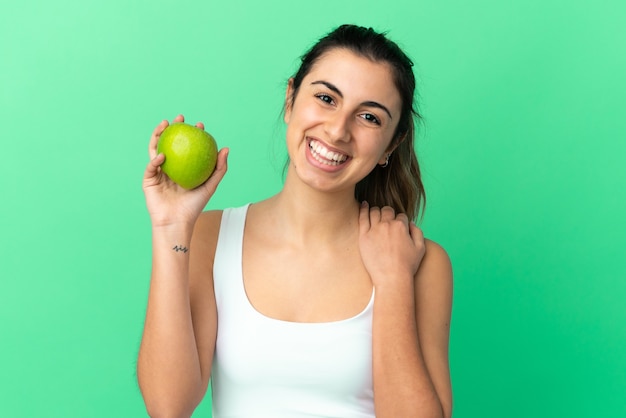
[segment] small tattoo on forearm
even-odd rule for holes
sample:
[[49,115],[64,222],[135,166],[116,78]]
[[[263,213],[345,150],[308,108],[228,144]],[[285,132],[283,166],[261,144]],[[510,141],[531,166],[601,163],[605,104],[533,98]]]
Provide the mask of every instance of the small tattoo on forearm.
[[181,252],[186,253],[188,252],[188,248],[184,246],[175,245],[172,249],[177,252]]

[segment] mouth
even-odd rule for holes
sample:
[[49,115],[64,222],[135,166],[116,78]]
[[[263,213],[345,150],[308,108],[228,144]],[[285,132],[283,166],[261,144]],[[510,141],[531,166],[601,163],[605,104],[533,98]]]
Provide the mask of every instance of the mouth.
[[340,152],[330,150],[320,142],[311,138],[308,142],[308,146],[311,154],[313,158],[321,164],[325,164],[331,166],[337,166],[346,162],[349,158],[349,156]]

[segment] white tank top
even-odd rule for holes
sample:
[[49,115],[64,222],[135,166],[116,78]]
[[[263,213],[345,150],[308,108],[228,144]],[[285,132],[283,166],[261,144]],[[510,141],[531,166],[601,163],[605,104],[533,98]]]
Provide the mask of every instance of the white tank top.
[[242,249],[244,228],[248,205],[223,211],[214,264],[214,285],[218,315],[218,327],[216,347],[212,370],[213,418],[290,418],[315,417],[374,418],[372,372],[372,318],[374,294],[366,308],[359,314],[346,320],[318,323],[301,323],[272,319],[256,311],[249,301],[245,292],[242,271]]

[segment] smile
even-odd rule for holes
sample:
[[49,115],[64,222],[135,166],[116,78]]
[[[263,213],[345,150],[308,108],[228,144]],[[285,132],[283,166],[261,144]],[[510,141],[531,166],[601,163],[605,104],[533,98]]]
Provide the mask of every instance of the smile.
[[344,154],[332,151],[328,149],[318,141],[314,140],[310,140],[308,145],[312,155],[315,160],[323,164],[334,166],[344,163],[348,158],[348,156]]

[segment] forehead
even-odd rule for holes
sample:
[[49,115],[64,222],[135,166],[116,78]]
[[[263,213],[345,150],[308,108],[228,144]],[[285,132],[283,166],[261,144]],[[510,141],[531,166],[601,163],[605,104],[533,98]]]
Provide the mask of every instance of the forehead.
[[370,100],[382,103],[389,107],[395,109],[399,114],[401,106],[401,99],[394,80],[393,70],[390,64],[386,62],[377,62],[346,49],[336,48],[322,54],[312,67],[310,73],[303,79],[303,84],[308,84],[315,81],[321,80],[329,82],[336,86],[342,93],[347,100],[352,98],[359,101],[366,101]]

